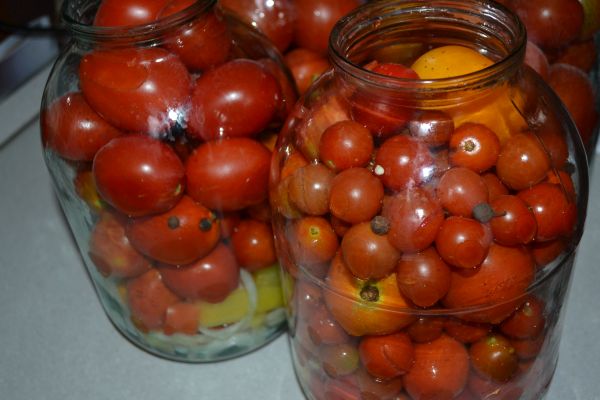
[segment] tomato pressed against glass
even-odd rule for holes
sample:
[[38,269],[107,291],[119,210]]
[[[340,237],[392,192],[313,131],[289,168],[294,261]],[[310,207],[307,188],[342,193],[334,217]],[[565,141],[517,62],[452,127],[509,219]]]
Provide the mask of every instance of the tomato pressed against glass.
[[374,173],[379,176],[386,187],[393,190],[401,190],[409,187],[416,186],[428,180],[435,173],[435,165],[433,157],[425,144],[414,138],[404,135],[398,135],[390,138],[385,141],[377,151],[375,157],[375,168]]
[[493,379],[498,382],[508,382],[518,370],[518,358],[515,350],[508,339],[501,335],[497,334],[492,334],[472,344],[469,351],[471,359],[471,363],[476,372],[484,377]]
[[94,19],[94,25],[106,27],[113,26],[126,26],[147,24],[156,20],[160,12],[171,0],[102,0],[99,6]]
[[359,353],[361,361],[366,369],[372,376],[385,380],[397,377],[406,374],[412,367],[414,360],[414,347],[409,337],[405,332],[379,336],[366,336],[362,338],[359,347]]
[[236,211],[252,205],[259,204],[267,198],[269,172],[271,153],[260,143],[248,138],[235,138],[220,141],[206,142],[195,149],[188,159],[186,165],[187,190],[189,196],[201,204],[215,211]]
[[322,164],[309,164],[296,170],[292,176],[289,188],[289,197],[292,203],[302,211],[311,215],[323,215],[329,211],[331,190],[332,184],[335,174],[329,169]]
[[473,210],[477,205],[488,202],[489,196],[489,190],[483,178],[477,173],[465,167],[454,167],[444,173],[440,179],[439,183],[436,188],[436,194],[443,208],[455,216],[471,217]]
[[494,166],[496,163],[500,149],[500,142],[497,136],[492,130],[481,124],[471,123],[464,123],[455,130],[450,139],[449,145],[450,149],[450,161],[452,165],[464,167],[468,168],[476,172],[480,173]]
[[196,203],[189,196],[183,196],[179,202],[171,209],[165,213],[148,217],[133,219],[129,221],[127,228],[127,235],[134,247],[144,254],[160,262],[177,265],[190,263],[208,254],[217,244],[220,237],[220,230],[219,221],[211,211],[205,207]]
[[92,51],[82,58],[79,69],[80,86],[84,96],[91,107],[114,126],[127,131],[157,134],[165,131],[185,117],[185,109],[191,93],[191,78],[185,66],[176,55],[158,47],[149,48],[128,48]]
[[275,115],[282,94],[277,79],[259,63],[248,59],[235,59],[209,71],[198,78],[192,96],[188,130],[191,135],[207,140],[221,138],[244,137],[254,136],[264,130]]
[[253,219],[244,219],[233,229],[233,233],[231,237],[231,242],[236,259],[240,266],[250,271],[254,271],[272,265],[276,262],[273,234],[270,223],[258,221]]
[[380,210],[384,194],[384,189],[381,181],[368,170],[364,168],[351,168],[341,172],[334,177],[331,184],[331,189],[329,203],[329,207],[332,214],[338,218],[349,223],[358,223],[371,220]]
[[95,156],[93,166],[93,172],[98,191],[102,198],[118,210],[128,215],[137,217],[166,211],[175,205],[183,193],[185,168],[176,154],[169,146],[148,136],[138,135],[126,135],[114,139],[100,149]]
[[506,186],[515,190],[520,190],[531,186],[543,180],[551,166],[551,161],[549,156],[537,137],[531,133],[519,133],[509,138],[503,145],[496,164],[496,171],[497,175]]
[[495,241],[508,246],[513,245],[526,244],[532,241],[536,235],[537,225],[534,215],[525,202],[516,196],[510,195],[503,195],[491,202],[490,205],[495,215],[490,221],[490,226]]
[[440,146],[448,143],[454,130],[454,121],[449,115],[441,111],[433,110],[426,111],[423,111],[411,119],[408,126],[410,135],[418,139],[431,146]]
[[81,93],[73,92],[65,95],[53,102],[47,109],[42,112],[41,119],[43,141],[45,146],[54,150],[62,157],[77,161],[91,161],[98,150],[112,139],[124,133],[112,126],[92,109],[87,103]]
[[338,248],[338,239],[330,223],[325,219],[321,217],[306,217],[293,222],[288,232],[291,249],[295,262],[300,265],[307,265],[323,263],[327,262],[333,258]]
[[371,159],[374,147],[372,135],[369,130],[362,125],[354,121],[349,120],[338,122],[330,126],[324,131],[319,144],[319,155],[322,162],[334,171],[339,171],[354,167],[364,167]]
[[492,236],[489,227],[473,219],[455,216],[451,216],[444,220],[440,227],[435,240],[436,247],[439,254],[445,262],[458,268],[470,269],[476,267],[482,263],[488,254],[488,250],[492,241]]

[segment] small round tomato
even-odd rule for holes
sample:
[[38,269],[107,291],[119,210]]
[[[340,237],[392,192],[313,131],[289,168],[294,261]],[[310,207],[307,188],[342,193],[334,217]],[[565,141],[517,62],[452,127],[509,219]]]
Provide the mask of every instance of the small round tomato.
[[244,219],[233,229],[233,233],[231,237],[231,242],[235,256],[240,266],[250,271],[253,271],[273,265],[276,261],[273,234],[270,223],[263,222],[251,219]]
[[502,182],[494,172],[488,172],[481,175],[487,185],[489,197],[490,203],[500,196],[509,194],[509,190]]
[[196,203],[187,196],[183,196],[177,205],[165,213],[144,218],[131,219],[127,227],[127,235],[134,247],[147,256],[164,263],[177,265],[188,264],[208,254],[218,243],[220,236],[220,228],[218,219],[210,210]]
[[444,319],[436,317],[424,317],[422,316],[417,318],[417,320],[407,327],[406,330],[412,341],[416,343],[424,343],[432,341],[439,337],[443,333],[444,325]]
[[452,165],[468,168],[476,172],[480,173],[494,166],[498,157],[500,150],[500,142],[497,135],[490,129],[484,125],[475,123],[464,123],[455,130],[450,139],[449,145],[450,149],[450,161]]
[[307,327],[309,336],[313,343],[317,346],[324,344],[327,345],[342,344],[349,341],[349,337],[340,325],[335,320],[324,305],[321,305],[308,315]]
[[414,348],[409,336],[405,333],[394,333],[394,334],[379,336],[366,336],[362,338],[359,347],[359,353],[361,361],[366,369],[372,376],[385,380],[397,377],[406,374],[411,368],[414,361]]
[[127,299],[131,312],[131,317],[134,321],[142,330],[155,329],[161,328],[164,324],[166,317],[166,313],[169,307],[179,302],[180,300],[177,295],[167,288],[163,282],[160,272],[156,269],[151,269],[141,275],[132,279],[127,282]]
[[532,241],[536,235],[537,225],[534,215],[525,202],[516,196],[510,195],[502,195],[490,203],[494,216],[489,223],[495,242],[509,246],[513,245],[526,244]]
[[296,170],[293,175],[289,187],[289,198],[296,207],[307,214],[314,215],[321,215],[325,214],[329,211],[330,203],[330,196],[332,184],[335,174],[329,169],[322,164],[309,164]]
[[375,165],[374,173],[379,176],[386,187],[393,190],[401,190],[408,187],[417,186],[426,181],[434,175],[434,160],[427,146],[419,140],[406,135],[397,135],[386,140],[377,151],[375,157]]
[[539,182],[545,178],[551,166],[551,160],[543,145],[537,137],[530,133],[519,133],[511,137],[504,143],[498,158],[496,166],[496,172],[498,176],[505,185],[515,190],[519,190],[527,188]]
[[511,338],[520,339],[529,339],[537,337],[543,330],[545,326],[544,303],[541,299],[534,297],[530,297],[523,303],[519,309],[515,311],[512,315],[502,322],[500,328],[503,333]]
[[112,139],[121,135],[121,131],[112,126],[95,112],[87,103],[81,93],[76,92],[65,95],[58,99],[42,112],[41,119],[42,131],[44,146],[56,151],[62,157],[76,161],[91,161],[98,150]]
[[94,19],[94,25],[103,27],[141,25],[150,23],[156,20],[160,11],[170,0],[102,0],[99,6]]
[[247,59],[237,59],[228,62],[214,69],[208,71],[198,78],[192,95],[188,131],[193,136],[208,140],[231,137],[245,137],[257,135],[265,128],[274,117],[279,105],[281,95],[279,85],[274,76],[270,73],[258,62]]
[[179,200],[183,191],[185,169],[175,152],[167,145],[148,136],[136,135],[129,135],[116,138],[112,140],[98,151],[94,159],[93,172],[98,192],[104,200],[121,212],[134,217],[163,212],[174,206]]
[[444,329],[446,333],[455,339],[463,343],[472,343],[481,339],[491,332],[493,325],[488,323],[483,323],[471,322],[453,318],[449,318],[444,323]]
[[508,382],[517,371],[518,367],[518,358],[515,350],[508,339],[501,335],[497,334],[492,334],[472,344],[469,351],[472,365],[476,372],[484,377],[492,379],[499,382]]
[[462,269],[469,269],[474,268],[481,264],[487,256],[490,245],[492,241],[492,236],[489,227],[473,219],[453,216],[444,220],[440,227],[435,240],[436,248],[443,260],[449,264]]
[[331,190],[329,202],[329,207],[331,214],[344,221],[350,223],[358,223],[371,220],[377,214],[381,208],[382,202],[384,195],[384,190],[382,182],[368,170],[364,168],[351,168],[341,172],[334,177],[331,184]]
[[330,377],[335,378],[342,376],[349,375],[357,369],[359,365],[359,356],[356,347],[347,343],[343,343],[341,344],[324,346],[319,352],[319,357],[321,360],[323,369]]
[[355,167],[363,167],[367,165],[371,159],[374,147],[372,135],[368,129],[355,121],[348,120],[338,122],[330,126],[324,131],[319,144],[319,155],[322,162],[334,171],[339,171]]
[[296,221],[289,227],[290,231],[288,234],[290,238],[291,249],[295,262],[300,265],[307,265],[325,263],[332,259],[335,254],[338,247],[338,238],[330,224],[326,219],[319,217],[306,217]]
[[463,344],[446,335],[442,335],[430,343],[414,344],[414,363],[411,369],[403,378],[406,391],[414,399],[436,398],[451,399],[459,395],[466,385],[469,373],[469,355]]
[[233,211],[240,210],[251,205],[259,204],[267,198],[270,161],[271,153],[260,143],[248,138],[236,138],[219,141],[207,142],[195,149],[188,159],[186,166],[187,188],[189,196],[210,209],[223,211]]
[[[222,64],[228,58],[232,45],[232,38],[229,30],[223,18],[212,10],[208,10],[181,28],[177,35],[168,37],[165,46],[172,52],[178,55],[182,62],[191,70],[202,70]],[[160,19],[181,11],[195,4],[198,0],[172,0],[157,14]]]
[[126,48],[106,50],[95,50],[85,55],[82,59],[79,68],[80,86],[84,96],[91,107],[114,126],[127,131],[157,134],[166,131],[177,122],[183,119],[191,91],[191,78],[185,66],[176,55],[156,46],[147,48]]
[[475,207],[480,204],[487,203],[489,199],[489,189],[482,177],[477,173],[465,167],[453,167],[442,175],[436,189],[437,196],[443,208],[455,216],[467,217],[471,217]]
[[409,131],[410,135],[422,141],[430,146],[439,146],[447,144],[454,130],[454,121],[449,115],[441,111],[435,110],[430,110],[428,111],[423,111],[413,118],[409,123]]
[[218,303],[223,301],[232,291],[238,287],[239,281],[239,268],[232,251],[225,244],[219,244],[208,255],[189,265],[176,267],[164,265],[160,269],[164,284],[171,290],[179,296],[185,299],[194,300],[201,300],[212,303]]
[[99,220],[91,231],[88,255],[103,276],[113,276],[119,278],[129,278],[137,276],[148,270],[150,267],[149,261],[133,247],[125,234],[125,225],[121,220],[109,212],[104,212]]
[[306,91],[315,80],[330,67],[328,60],[322,55],[307,49],[301,48],[296,48],[285,54],[284,60],[286,65],[289,69],[293,76],[299,93],[303,95]]

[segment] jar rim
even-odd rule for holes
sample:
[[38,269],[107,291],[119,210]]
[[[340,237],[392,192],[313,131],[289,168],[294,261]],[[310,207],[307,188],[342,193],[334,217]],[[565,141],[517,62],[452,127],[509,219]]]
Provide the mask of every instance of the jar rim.
[[[413,0],[391,0],[367,3],[351,12],[335,24],[329,39],[329,52],[333,65],[353,78],[368,84],[391,90],[421,92],[432,94],[445,92],[462,91],[466,89],[488,87],[504,79],[521,66],[523,62],[527,40],[527,35],[525,27],[517,15],[501,4],[487,0],[435,0],[431,1]],[[506,52],[501,59],[494,60],[493,64],[483,69],[467,74],[438,79],[402,78],[383,75],[369,70],[349,59],[348,54],[350,47],[357,43],[348,41],[349,36],[359,36],[359,41],[370,35],[376,34],[376,30],[386,18],[421,18],[429,22],[433,20],[431,15],[433,11],[445,13],[453,12],[472,17],[489,18],[498,18],[512,38],[512,43],[505,43]],[[487,25],[482,23],[481,29]]]
[[[61,19],[65,24],[68,31],[78,38],[101,42],[105,41],[126,40],[141,41],[154,38],[159,37],[177,27],[192,21],[200,15],[208,11],[215,6],[218,0],[196,0],[189,6],[172,14],[149,23],[144,24],[121,26],[96,26],[91,23],[82,22],[82,16],[76,17],[71,9],[73,2],[67,0],[63,2],[60,13]],[[91,2],[90,6],[92,6],[97,2]]]

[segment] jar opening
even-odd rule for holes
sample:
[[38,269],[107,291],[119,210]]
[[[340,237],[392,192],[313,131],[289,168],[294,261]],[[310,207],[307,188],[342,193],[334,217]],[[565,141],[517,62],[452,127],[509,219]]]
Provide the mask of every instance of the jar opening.
[[67,0],[62,4],[61,18],[70,32],[79,39],[98,42],[109,41],[113,42],[121,40],[132,42],[141,42],[154,40],[175,28],[192,21],[215,6],[217,0],[197,0],[186,8],[147,24],[108,27],[92,25],[101,0]]
[[[486,87],[507,79],[521,66],[524,58],[526,41],[525,28],[516,15],[503,6],[493,2],[477,0],[414,1],[397,0],[369,3],[359,8],[338,22],[331,33],[329,50],[334,66],[356,80],[383,88],[416,92],[436,93]],[[379,57],[384,59],[379,61],[400,63],[410,66],[415,59],[426,50],[445,45],[459,45],[474,49],[494,62],[491,66],[469,74],[439,79],[413,79],[384,76],[368,70],[363,66]]]

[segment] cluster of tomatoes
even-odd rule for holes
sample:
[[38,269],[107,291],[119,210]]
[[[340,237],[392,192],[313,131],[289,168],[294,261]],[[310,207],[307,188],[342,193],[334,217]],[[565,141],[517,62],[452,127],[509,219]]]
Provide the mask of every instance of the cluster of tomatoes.
[[[81,56],[77,71],[79,90],[67,93],[47,104],[41,117],[44,148],[64,160],[76,173],[70,192],[75,192],[86,201],[94,216],[87,253],[101,274],[120,288],[124,303],[139,330],[196,335],[203,317],[198,303],[220,304],[240,285],[240,276],[273,266],[276,262],[267,196],[272,143],[286,112],[287,102],[294,101],[286,93],[291,87],[276,60],[240,58],[244,49],[237,49],[228,24],[217,9],[210,8],[197,13],[196,18],[167,32],[158,45],[144,47],[134,44],[104,45],[101,41]],[[207,7],[193,0],[135,1],[105,0],[100,3],[93,25],[104,27],[147,24],[190,7]],[[238,306],[249,309],[247,302]]]
[[[560,257],[572,238],[577,224],[576,193],[566,141],[559,125],[536,127],[482,124],[482,119],[499,117],[503,91],[476,103],[484,108],[470,116],[459,111],[470,107],[457,105],[452,114],[442,110],[395,107],[355,89],[348,93],[330,88],[309,94],[309,105],[288,123],[277,155],[271,197],[282,265],[297,281],[289,304],[293,314],[292,343],[302,382],[315,399],[484,398],[495,390],[517,400],[524,393],[528,371],[546,339],[547,306],[543,297],[527,293],[538,272]],[[426,51],[409,68],[400,64],[371,62],[363,66],[372,73],[403,78],[437,78],[474,72],[493,63],[475,51],[457,46],[442,46]]]

